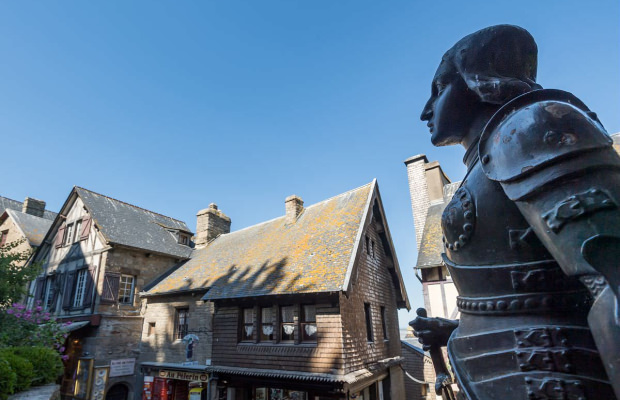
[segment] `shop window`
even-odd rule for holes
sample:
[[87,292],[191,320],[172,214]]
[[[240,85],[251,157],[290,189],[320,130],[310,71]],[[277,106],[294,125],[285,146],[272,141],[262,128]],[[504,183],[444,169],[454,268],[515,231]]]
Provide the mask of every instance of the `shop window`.
[[280,341],[294,341],[294,306],[282,306],[281,309],[281,313]]
[[130,275],[121,275],[120,277],[118,299],[119,303],[124,304],[129,304],[129,305],[133,304],[134,285],[135,281],[134,277]]
[[273,313],[273,307],[262,307],[261,310],[261,324],[260,341],[273,341],[274,336]]
[[369,342],[373,342],[372,322],[371,309],[370,304],[365,302],[364,307],[365,315],[366,327],[367,341]]
[[381,306],[380,313],[381,311],[381,322],[382,326],[383,338],[384,340],[388,340],[387,326],[386,321],[386,310],[385,306]]
[[241,340],[244,341],[253,341],[255,336],[254,333],[254,322],[255,318],[254,313],[254,308],[242,308],[242,313]]
[[175,333],[174,337],[178,340],[183,339],[188,333],[188,326],[189,308],[177,308],[176,311],[176,316]]
[[307,342],[317,342],[316,306],[314,305],[302,305],[301,310],[301,327],[302,341]]

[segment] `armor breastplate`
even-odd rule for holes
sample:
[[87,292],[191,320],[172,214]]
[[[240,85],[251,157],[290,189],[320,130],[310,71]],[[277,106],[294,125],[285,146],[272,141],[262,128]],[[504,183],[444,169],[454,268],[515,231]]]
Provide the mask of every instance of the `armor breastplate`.
[[446,207],[442,216],[442,226],[446,251],[444,259],[459,293],[457,304],[461,314],[459,326],[454,332],[448,344],[448,351],[454,371],[463,390],[470,399],[615,399],[585,319],[592,300],[587,290],[576,278],[566,276],[536,236],[514,203],[507,197],[499,183],[489,180],[484,173],[479,162],[474,162],[462,184]]

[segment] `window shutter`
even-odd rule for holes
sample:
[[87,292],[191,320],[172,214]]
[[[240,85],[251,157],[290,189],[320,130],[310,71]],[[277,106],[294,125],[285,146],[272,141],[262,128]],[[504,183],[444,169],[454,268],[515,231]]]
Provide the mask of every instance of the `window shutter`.
[[120,274],[114,273],[106,273],[104,277],[104,283],[103,292],[101,298],[101,303],[113,303],[117,302],[118,298],[120,277]]
[[45,281],[45,277],[38,277],[40,278],[36,278],[35,287],[34,298],[35,302],[37,301],[41,301],[44,292],[43,290]]
[[60,273],[55,276],[55,277],[53,281],[53,295],[51,301],[49,310],[50,312],[54,312],[56,308],[56,303],[58,299],[59,295],[59,293],[61,290],[62,279],[64,278],[64,273]]
[[55,243],[55,247],[58,248],[62,246],[63,242],[64,234],[66,227],[66,226],[62,225],[58,230],[56,237]]
[[82,223],[81,232],[79,233],[80,237],[80,240],[84,240],[87,239],[89,234],[92,220],[90,216],[88,215],[83,218]]
[[86,275],[86,281],[84,294],[83,307],[90,307],[92,303],[93,297],[93,292],[95,280],[95,267],[90,266]]
[[67,309],[71,308],[72,298],[73,298],[74,282],[76,273],[75,271],[71,271],[67,273],[64,287],[63,296],[63,303],[62,308],[66,310]]

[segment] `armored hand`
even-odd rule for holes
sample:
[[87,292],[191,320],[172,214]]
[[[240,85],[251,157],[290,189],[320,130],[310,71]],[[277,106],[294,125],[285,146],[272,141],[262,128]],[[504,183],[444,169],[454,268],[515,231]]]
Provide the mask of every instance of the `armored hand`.
[[419,308],[415,313],[419,316],[408,324],[414,329],[415,335],[423,346],[423,350],[427,351],[432,347],[442,347],[447,345],[448,340],[452,333],[458,326],[458,320],[452,320],[441,318],[428,318],[426,310],[423,308]]

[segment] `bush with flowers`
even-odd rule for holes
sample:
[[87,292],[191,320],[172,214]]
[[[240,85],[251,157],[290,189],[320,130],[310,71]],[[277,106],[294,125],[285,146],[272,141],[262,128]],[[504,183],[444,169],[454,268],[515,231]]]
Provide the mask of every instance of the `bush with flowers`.
[[13,374],[6,374],[6,382],[0,376],[0,400],[5,398],[15,391],[27,389],[31,384],[36,385],[54,382],[63,371],[62,360],[66,360],[68,356],[63,354],[65,350],[64,344],[68,335],[67,325],[71,323],[59,324],[38,302],[30,310],[22,303],[14,303],[9,307],[0,312],[0,365],[0,369],[9,367]]

